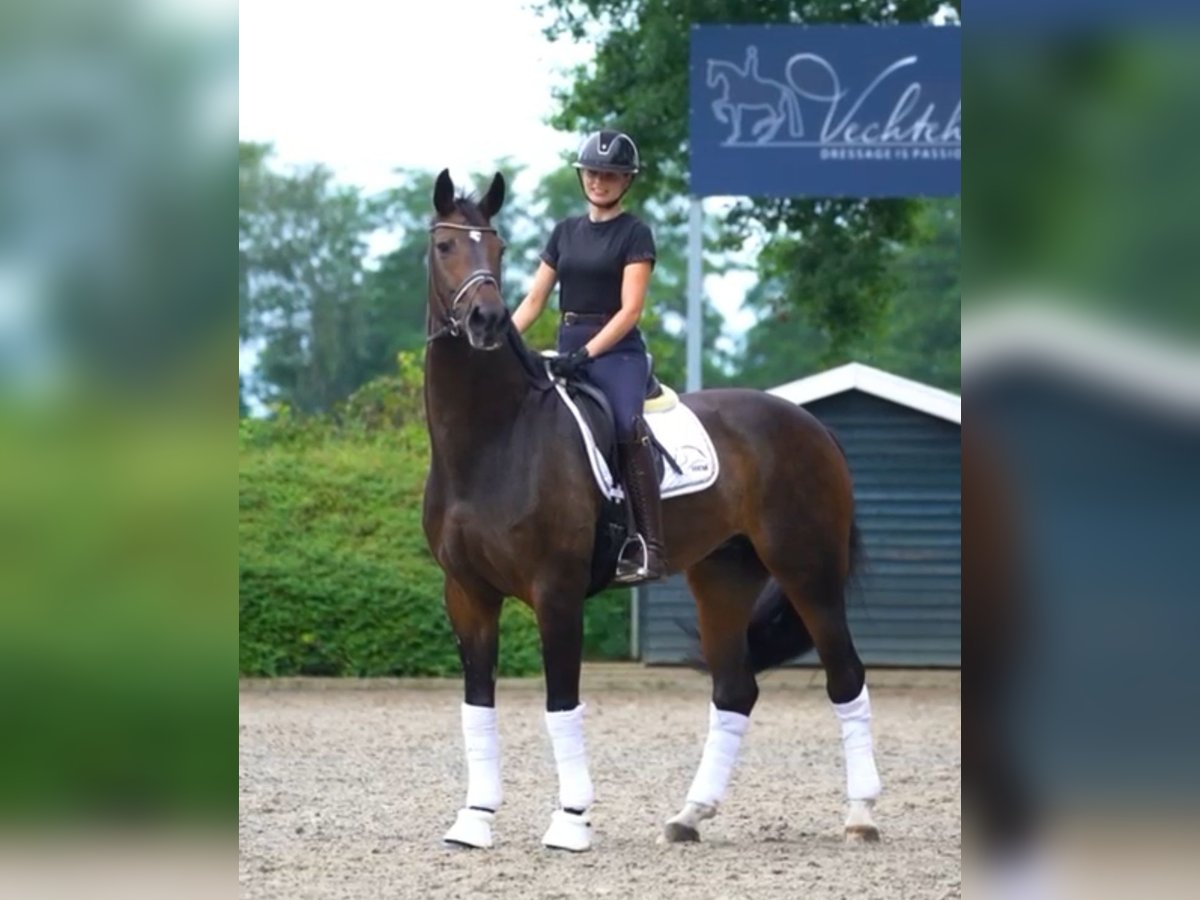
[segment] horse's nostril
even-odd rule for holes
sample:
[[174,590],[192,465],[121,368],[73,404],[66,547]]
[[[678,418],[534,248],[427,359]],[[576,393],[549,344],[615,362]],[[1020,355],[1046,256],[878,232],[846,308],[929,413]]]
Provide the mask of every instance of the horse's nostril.
[[493,328],[502,324],[507,312],[505,309],[500,309],[484,308],[477,305],[471,312],[468,318],[469,324],[482,328]]
[[481,326],[485,323],[486,318],[484,312],[480,307],[476,306],[471,311],[468,317],[469,324]]

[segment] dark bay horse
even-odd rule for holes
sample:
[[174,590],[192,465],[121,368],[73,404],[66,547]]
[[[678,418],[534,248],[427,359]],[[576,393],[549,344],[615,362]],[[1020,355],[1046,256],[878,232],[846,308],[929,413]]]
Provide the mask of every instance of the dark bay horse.
[[[498,173],[481,201],[457,195],[448,171],[436,179],[429,251],[428,333],[424,391],[432,457],[424,504],[424,525],[430,549],[445,573],[444,603],[457,641],[466,682],[462,717],[468,776],[467,801],[445,839],[450,844],[490,848],[495,812],[502,799],[495,708],[499,618],[504,597],[517,597],[532,606],[540,633],[546,682],[546,721],[559,773],[559,803],[542,843],[560,849],[585,850],[592,844],[587,810],[594,798],[584,745],[579,691],[583,637],[583,609],[602,502],[572,416],[511,324],[499,285],[503,242],[490,223],[504,202],[505,182]],[[826,428],[805,410],[757,390],[704,390],[681,397],[708,430],[721,464],[714,486],[664,502],[665,534],[671,569],[684,572],[697,607],[701,653],[713,683],[709,734],[698,770],[681,811],[667,821],[660,841],[698,840],[698,823],[716,814],[758,694],[755,674],[816,646],[841,732],[847,773],[847,837],[875,839],[872,807],[880,788],[873,756],[865,675],[847,626],[843,592],[858,550],[850,475],[841,449]]]

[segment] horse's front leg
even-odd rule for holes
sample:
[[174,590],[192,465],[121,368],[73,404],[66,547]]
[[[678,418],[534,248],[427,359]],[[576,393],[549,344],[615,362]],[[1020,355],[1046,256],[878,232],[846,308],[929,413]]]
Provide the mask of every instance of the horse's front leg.
[[502,800],[499,744],[495,703],[495,684],[498,653],[499,618],[503,599],[497,592],[481,587],[469,588],[447,576],[445,584],[445,605],[455,636],[464,673],[464,700],[461,710],[462,729],[466,754],[468,783],[466,801],[443,840],[449,845],[476,848],[490,848],[493,844],[492,828],[495,814]]
[[742,112],[742,106],[735,104],[731,105],[732,114],[733,130],[726,143],[736,143],[741,140]]
[[549,848],[580,852],[590,849],[592,836],[588,810],[594,799],[594,791],[588,767],[583,730],[584,705],[580,703],[579,692],[583,639],[583,612],[584,588],[556,588],[539,591],[534,601],[541,641],[546,681],[546,725],[552,744],[558,775],[560,808],[553,813],[550,825],[543,837],[543,844]]

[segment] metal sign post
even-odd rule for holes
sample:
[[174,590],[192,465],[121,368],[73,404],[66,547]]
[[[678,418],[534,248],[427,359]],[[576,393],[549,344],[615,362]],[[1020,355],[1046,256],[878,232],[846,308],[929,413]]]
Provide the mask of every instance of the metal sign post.
[[688,251],[687,292],[686,391],[696,391],[702,388],[702,369],[701,365],[703,338],[702,303],[703,291],[702,242],[703,220],[702,198],[694,195],[690,197]]

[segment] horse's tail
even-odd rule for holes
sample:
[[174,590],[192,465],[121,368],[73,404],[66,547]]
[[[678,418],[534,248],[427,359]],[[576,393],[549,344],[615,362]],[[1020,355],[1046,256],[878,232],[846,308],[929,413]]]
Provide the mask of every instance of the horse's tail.
[[777,582],[772,578],[755,602],[747,634],[748,658],[754,672],[758,673],[777,666],[813,649],[814,643],[794,607]]
[[861,571],[865,558],[865,550],[863,546],[861,533],[856,520],[852,520],[849,541],[849,562],[846,583],[853,584],[857,579]]
[[[772,578],[756,600],[751,616],[747,634],[748,658],[754,672],[759,673],[778,666],[813,649],[814,642],[795,608],[778,583]],[[848,576],[842,586],[843,590],[856,575],[863,556],[861,535],[857,522],[852,521],[848,547],[849,553]]]

